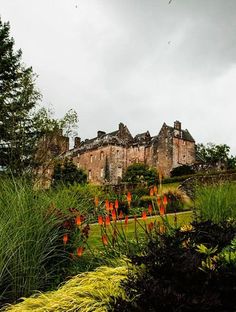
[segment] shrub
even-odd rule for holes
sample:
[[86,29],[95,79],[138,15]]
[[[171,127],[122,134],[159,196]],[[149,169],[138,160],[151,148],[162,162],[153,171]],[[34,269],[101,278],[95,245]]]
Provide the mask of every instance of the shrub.
[[123,182],[136,183],[145,183],[148,185],[154,185],[158,184],[159,181],[158,174],[155,168],[152,168],[145,164],[141,163],[136,163],[129,166],[126,171],[123,178]]
[[191,175],[195,173],[194,169],[190,166],[186,165],[181,165],[183,166],[179,166],[173,169],[172,170],[170,173],[171,177],[182,176],[187,175]]
[[157,311],[170,312],[178,311],[182,312],[199,311],[216,311],[220,312],[231,311],[235,311],[236,307],[236,299],[235,295],[236,283],[236,273],[235,266],[223,264],[219,256],[224,248],[230,244],[236,233],[236,227],[235,223],[225,222],[217,225],[210,222],[195,223],[191,225],[183,227],[180,229],[173,231],[171,235],[165,234],[159,234],[150,240],[146,249],[144,249],[142,254],[131,258],[133,265],[138,266],[139,270],[136,276],[129,274],[128,279],[122,284],[128,296],[128,300],[118,299],[114,305],[114,311]]

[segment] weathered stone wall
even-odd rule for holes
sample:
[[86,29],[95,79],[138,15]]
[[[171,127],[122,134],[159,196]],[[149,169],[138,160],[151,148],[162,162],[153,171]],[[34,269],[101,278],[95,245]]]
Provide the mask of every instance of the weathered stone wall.
[[181,165],[189,165],[194,163],[195,161],[195,143],[178,138],[173,138],[173,168],[174,168]]

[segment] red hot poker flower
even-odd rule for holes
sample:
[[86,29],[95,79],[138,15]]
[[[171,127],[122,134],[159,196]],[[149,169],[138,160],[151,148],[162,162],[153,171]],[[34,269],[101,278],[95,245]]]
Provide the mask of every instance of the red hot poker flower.
[[122,219],[123,218],[123,214],[122,209],[119,214],[119,219]]
[[153,187],[154,194],[157,195],[158,191],[158,189],[156,185]]
[[164,205],[161,205],[160,208],[160,214],[161,216],[165,214],[165,210]]
[[128,216],[126,214],[125,219],[125,225],[128,225]]
[[168,202],[167,196],[165,195],[164,194],[163,200],[163,204],[166,206]]
[[142,218],[144,221],[148,218],[147,217],[146,211],[143,211],[142,214]]
[[112,220],[115,221],[116,219],[116,210],[114,208],[112,211]]
[[98,217],[98,223],[99,225],[103,225],[103,218],[100,214]]
[[64,245],[66,245],[68,241],[69,237],[68,234],[64,234],[63,237],[63,241]]
[[117,198],[115,201],[115,209],[118,209],[119,208],[119,204]]
[[108,216],[106,216],[105,223],[105,225],[110,225],[110,217]]
[[161,198],[159,196],[157,199],[158,206],[160,207],[161,203]]
[[102,241],[104,245],[108,245],[108,240],[107,235],[103,234],[102,237]]
[[151,204],[149,204],[148,207],[148,211],[151,216],[153,209]]
[[80,226],[82,222],[81,220],[81,216],[80,215],[76,217],[75,222],[77,226]]
[[110,203],[109,206],[109,210],[112,211],[113,209],[114,204],[112,203]]
[[132,198],[131,193],[129,191],[127,194],[127,199],[128,203],[130,203]]
[[77,253],[78,257],[81,257],[84,251],[84,248],[81,246],[77,248]]
[[105,201],[105,206],[107,211],[109,211],[109,202],[107,198]]
[[153,196],[154,195],[154,191],[152,187],[150,190],[150,196]]

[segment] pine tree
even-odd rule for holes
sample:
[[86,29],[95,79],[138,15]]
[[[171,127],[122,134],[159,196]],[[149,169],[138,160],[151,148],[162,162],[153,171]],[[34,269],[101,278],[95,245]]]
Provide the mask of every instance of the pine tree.
[[39,134],[33,117],[32,112],[41,96],[35,86],[35,75],[31,67],[25,67],[21,60],[22,50],[14,51],[14,39],[10,37],[10,27],[9,23],[2,23],[0,18],[0,166],[11,171],[14,174],[22,174],[32,163],[34,152]]

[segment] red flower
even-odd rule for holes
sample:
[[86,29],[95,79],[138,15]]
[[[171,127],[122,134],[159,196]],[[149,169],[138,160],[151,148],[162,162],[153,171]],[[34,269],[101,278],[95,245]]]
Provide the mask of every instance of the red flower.
[[106,216],[105,223],[105,225],[110,225],[110,217],[108,216]]
[[77,226],[80,226],[81,224],[81,216],[80,215],[76,217],[75,222]]
[[127,200],[130,205],[131,199],[132,197],[130,192],[128,192],[127,195]]
[[142,214],[142,219],[145,220],[147,219],[146,211],[143,211]]
[[123,218],[123,214],[122,209],[119,214],[119,219],[122,219]]
[[81,247],[81,246],[77,248],[77,253],[78,257],[81,257],[84,251],[84,247]]
[[168,202],[167,196],[165,195],[164,194],[163,200],[163,204],[166,206]]
[[116,219],[116,210],[114,208],[112,211],[112,220],[115,221]]
[[161,205],[160,208],[160,214],[161,216],[165,214],[165,210],[164,205]]
[[104,245],[108,245],[108,240],[107,235],[103,234],[102,237],[102,241]]
[[95,207],[98,207],[99,201],[98,197],[96,196],[95,195],[94,201]]
[[128,216],[126,214],[125,219],[125,225],[128,225]]
[[150,196],[153,196],[154,195],[154,191],[152,187],[150,190]]
[[64,245],[66,245],[68,241],[69,237],[68,234],[64,234],[63,237],[63,241]]
[[118,209],[119,208],[119,204],[117,198],[115,201],[115,209]]
[[112,203],[110,203],[109,206],[109,210],[112,211],[113,209],[114,204]]
[[151,221],[148,225],[148,229],[150,233],[152,231],[154,227],[154,223],[152,222]]
[[103,225],[103,218],[100,214],[98,217],[98,223],[99,225]]
[[148,207],[148,211],[151,216],[153,209],[151,204],[149,204]]
[[109,211],[109,202],[107,198],[105,201],[105,206],[107,211]]

